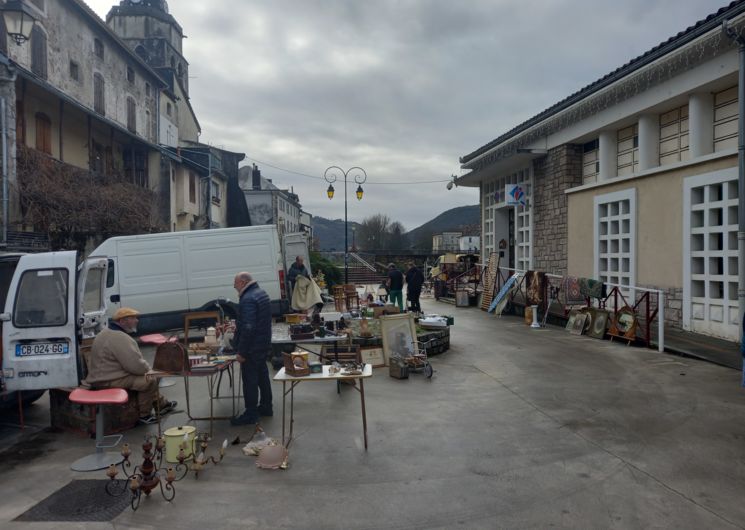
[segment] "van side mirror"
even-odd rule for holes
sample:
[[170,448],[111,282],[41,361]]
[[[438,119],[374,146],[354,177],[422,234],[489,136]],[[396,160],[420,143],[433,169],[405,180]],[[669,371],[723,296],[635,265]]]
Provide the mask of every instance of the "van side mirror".
[[11,320],[11,314],[9,313],[0,313],[0,321],[6,322]]

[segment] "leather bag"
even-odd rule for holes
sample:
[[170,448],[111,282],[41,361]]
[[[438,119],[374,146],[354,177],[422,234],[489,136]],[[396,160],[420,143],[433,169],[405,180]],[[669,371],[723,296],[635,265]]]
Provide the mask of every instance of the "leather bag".
[[187,350],[181,343],[175,342],[167,342],[159,345],[156,349],[153,365],[153,370],[180,374],[189,371],[189,362]]

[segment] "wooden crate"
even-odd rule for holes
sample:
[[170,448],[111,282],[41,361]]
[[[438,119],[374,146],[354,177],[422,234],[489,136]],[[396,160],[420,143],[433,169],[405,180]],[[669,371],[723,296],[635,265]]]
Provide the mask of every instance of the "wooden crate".
[[[93,407],[74,403],[69,400],[69,395],[73,389],[50,389],[50,402],[51,424],[53,428],[93,435],[95,434],[95,413]],[[132,428],[137,425],[139,417],[139,411],[137,403],[137,393],[133,391],[128,391],[129,397],[128,403],[122,406],[105,405],[104,416],[104,430],[106,434],[121,432]]]

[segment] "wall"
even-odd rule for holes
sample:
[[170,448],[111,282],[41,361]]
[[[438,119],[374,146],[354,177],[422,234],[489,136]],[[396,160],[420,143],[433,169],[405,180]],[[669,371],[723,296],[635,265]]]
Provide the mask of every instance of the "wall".
[[[680,164],[673,168],[650,172],[646,176],[598,185],[567,194],[568,204],[568,275],[594,277],[594,198],[598,195],[635,188],[637,204],[636,237],[636,276],[635,285],[664,290],[666,295],[666,323],[680,328],[682,315],[683,259],[683,178],[737,166],[737,157],[730,156],[714,156],[701,162]],[[659,206],[664,197],[664,209]]]
[[[137,104],[137,135],[147,138],[145,108],[154,116],[156,112],[154,93],[159,84],[158,79],[104,32],[97,29],[88,18],[82,15],[68,3],[57,0],[46,0],[46,14],[38,23],[47,35],[47,82],[87,107],[93,109],[94,98],[93,83],[93,72],[101,73],[105,80],[105,115],[126,129],[127,123],[126,100],[131,96]],[[18,46],[11,42],[8,47],[9,57],[30,71],[30,43]],[[94,37],[100,38],[104,45],[104,60],[99,59],[94,53]],[[79,80],[74,80],[70,75],[70,60],[78,64]],[[126,79],[128,65],[135,70],[135,80],[133,84]],[[145,97],[145,83],[151,84],[151,97]]]
[[582,183],[582,146],[568,144],[550,150],[546,157],[534,161],[534,178],[532,211],[533,219],[533,269],[556,274],[566,274],[568,269],[568,233],[568,202],[564,191]]
[[249,192],[244,192],[252,225],[259,225],[274,224],[275,220],[272,205],[272,192],[254,191]]

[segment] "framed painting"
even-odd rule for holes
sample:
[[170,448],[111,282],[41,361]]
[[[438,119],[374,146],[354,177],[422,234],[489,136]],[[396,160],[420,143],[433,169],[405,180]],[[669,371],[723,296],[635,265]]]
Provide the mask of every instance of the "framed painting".
[[414,319],[412,313],[405,313],[403,314],[380,316],[381,331],[383,346],[383,351],[386,362],[390,362],[391,358],[406,358],[418,353],[418,344],[416,340],[416,331]]
[[362,347],[360,351],[362,362],[372,365],[373,368],[383,367],[387,365],[387,360],[383,348],[378,346],[374,346],[372,347]]
[[576,335],[582,335],[584,331],[587,322],[588,316],[586,313],[578,313],[573,323],[570,333]]

